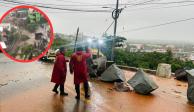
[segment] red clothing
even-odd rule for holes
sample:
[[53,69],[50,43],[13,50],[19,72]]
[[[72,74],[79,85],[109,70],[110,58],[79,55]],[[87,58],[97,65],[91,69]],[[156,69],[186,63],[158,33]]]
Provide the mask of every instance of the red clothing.
[[52,75],[51,82],[53,82],[57,84],[64,84],[64,83],[66,79],[66,73],[67,71],[66,62],[68,62],[68,60],[66,60],[64,54],[60,53],[56,55],[56,59],[53,70]]
[[70,69],[73,73],[74,71],[74,84],[80,84],[80,83],[88,81],[87,72],[87,68],[86,59],[90,57],[92,55],[89,53],[85,53],[81,51],[78,51],[71,56],[70,65]]

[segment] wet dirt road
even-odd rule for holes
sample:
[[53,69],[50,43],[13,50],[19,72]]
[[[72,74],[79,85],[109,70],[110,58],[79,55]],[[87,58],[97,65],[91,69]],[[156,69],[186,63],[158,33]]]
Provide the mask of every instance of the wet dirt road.
[[[92,93],[91,100],[84,100],[83,94],[80,101],[75,101],[75,94],[72,75],[68,74],[67,76],[67,80],[65,84],[65,89],[70,95],[66,97],[62,97],[51,92],[51,90],[54,84],[50,82],[50,77],[52,70],[53,65],[39,62],[28,63],[26,64],[16,63],[0,55],[0,112],[194,112],[194,105],[192,105],[187,102],[186,95],[187,84],[182,82],[176,81],[173,79],[167,79],[151,76],[156,82],[160,87],[150,95],[146,96],[144,95],[140,95],[134,92],[118,92],[112,89],[114,84],[101,82],[97,80],[90,81],[90,84]],[[125,71],[128,80],[135,72]]]

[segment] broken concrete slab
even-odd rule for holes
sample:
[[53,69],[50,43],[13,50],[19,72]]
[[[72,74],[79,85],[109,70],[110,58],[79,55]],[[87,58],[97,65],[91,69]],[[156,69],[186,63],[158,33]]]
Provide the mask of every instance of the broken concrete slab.
[[97,71],[97,74],[100,75],[106,70],[106,66],[107,58],[105,56],[101,56],[103,57],[100,57],[96,59],[93,60],[95,66],[96,65],[97,65],[97,69],[96,67]]
[[194,69],[190,70],[186,70],[186,71],[188,74],[187,73],[188,84],[187,95],[187,99],[192,103],[194,103]]
[[101,75],[100,79],[103,81],[114,82],[122,82],[126,81],[126,79],[123,71],[114,64],[113,64],[105,70]]
[[158,86],[145,72],[141,69],[139,69],[136,73],[131,79],[127,81],[134,89],[135,92],[146,95],[147,94],[151,93],[153,91],[158,88]]
[[159,65],[158,63],[157,72],[156,70],[156,75],[161,77],[170,78],[171,76],[171,65],[170,64],[160,63]]

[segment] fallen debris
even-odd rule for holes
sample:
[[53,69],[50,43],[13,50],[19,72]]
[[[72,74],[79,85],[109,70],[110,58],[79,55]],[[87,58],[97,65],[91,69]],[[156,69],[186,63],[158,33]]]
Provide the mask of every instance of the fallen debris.
[[194,69],[190,70],[185,71],[189,74],[187,74],[188,83],[187,96],[188,100],[192,103],[194,103]]
[[0,88],[1,87],[9,84],[7,83],[3,83],[5,84],[0,84]]
[[100,79],[103,81],[114,82],[125,82],[126,80],[125,76],[122,70],[119,68],[114,64],[113,64],[105,70],[101,75]]
[[127,83],[121,82],[115,82],[114,85],[115,90],[119,92],[129,92],[131,90],[129,86],[130,85],[125,84]]
[[115,89],[111,88],[108,88],[107,91],[108,93],[113,91]]
[[127,82],[134,88],[135,92],[146,95],[147,94],[148,94],[158,88],[158,87],[155,82],[151,79],[149,77],[142,69],[139,69],[135,75]]
[[176,70],[175,73],[175,77],[178,81],[179,80],[187,81],[187,71],[186,73],[185,69],[178,69],[180,70]]

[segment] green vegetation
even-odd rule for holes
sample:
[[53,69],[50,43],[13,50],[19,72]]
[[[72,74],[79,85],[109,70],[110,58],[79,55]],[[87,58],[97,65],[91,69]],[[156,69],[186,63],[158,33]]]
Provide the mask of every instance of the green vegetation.
[[18,56],[17,55],[18,50],[19,52],[19,48],[19,47],[15,49],[17,50],[12,51],[14,50],[10,51],[10,53],[9,54],[14,57]]
[[31,52],[32,54],[34,47],[33,49],[33,45],[26,45],[22,47],[21,50],[22,54],[20,54],[20,58],[21,57],[24,59],[28,59],[28,58],[30,54]]
[[[54,40],[52,44],[51,49],[55,50],[60,48],[61,46],[65,46],[69,44],[70,42],[71,44],[71,40],[67,39],[69,37],[65,37],[65,35],[57,33],[56,32]],[[66,48],[68,49],[66,53],[67,58],[68,57],[71,56],[72,52],[73,54],[73,49],[70,49]]]
[[16,30],[16,29],[12,27],[11,30],[11,31],[6,30],[8,29],[3,30],[6,32],[8,38],[6,39],[9,41],[10,45],[14,44],[15,41],[19,39],[20,35],[19,34]]
[[[113,36],[106,36],[104,37],[105,43],[101,48],[102,53],[106,56],[109,61],[111,59],[112,45],[112,40]],[[115,47],[123,47],[126,40],[126,38],[124,37],[117,36],[115,40]]]
[[65,35],[59,34],[55,34],[55,37],[52,44],[51,48],[55,50],[61,47],[62,46],[64,46],[70,43],[71,41],[66,38],[65,39]]
[[70,57],[73,53],[73,49],[68,49],[65,54],[65,56]]
[[26,25],[26,29],[30,32],[33,33],[37,30],[39,25],[35,23],[29,23]]
[[26,35],[21,35],[21,39],[20,37],[21,41],[25,41],[29,39],[30,39],[30,37]]
[[39,12],[34,12],[36,13],[30,14],[28,16],[26,22],[26,26],[25,27],[29,32],[34,33],[38,28],[39,27],[44,24],[47,24],[47,20],[41,15],[40,16]]
[[128,66],[137,67],[148,69],[151,69],[156,70],[159,63],[166,63],[171,64],[172,70],[172,72],[174,72],[178,69],[186,67],[190,68],[194,68],[194,63],[193,65],[192,61],[184,61],[177,59],[173,58],[172,53],[169,49],[166,53],[150,52],[152,53],[139,52],[133,53],[127,52],[124,50],[122,50],[118,49],[120,50],[115,50],[115,60],[116,64],[120,65],[124,65]]

